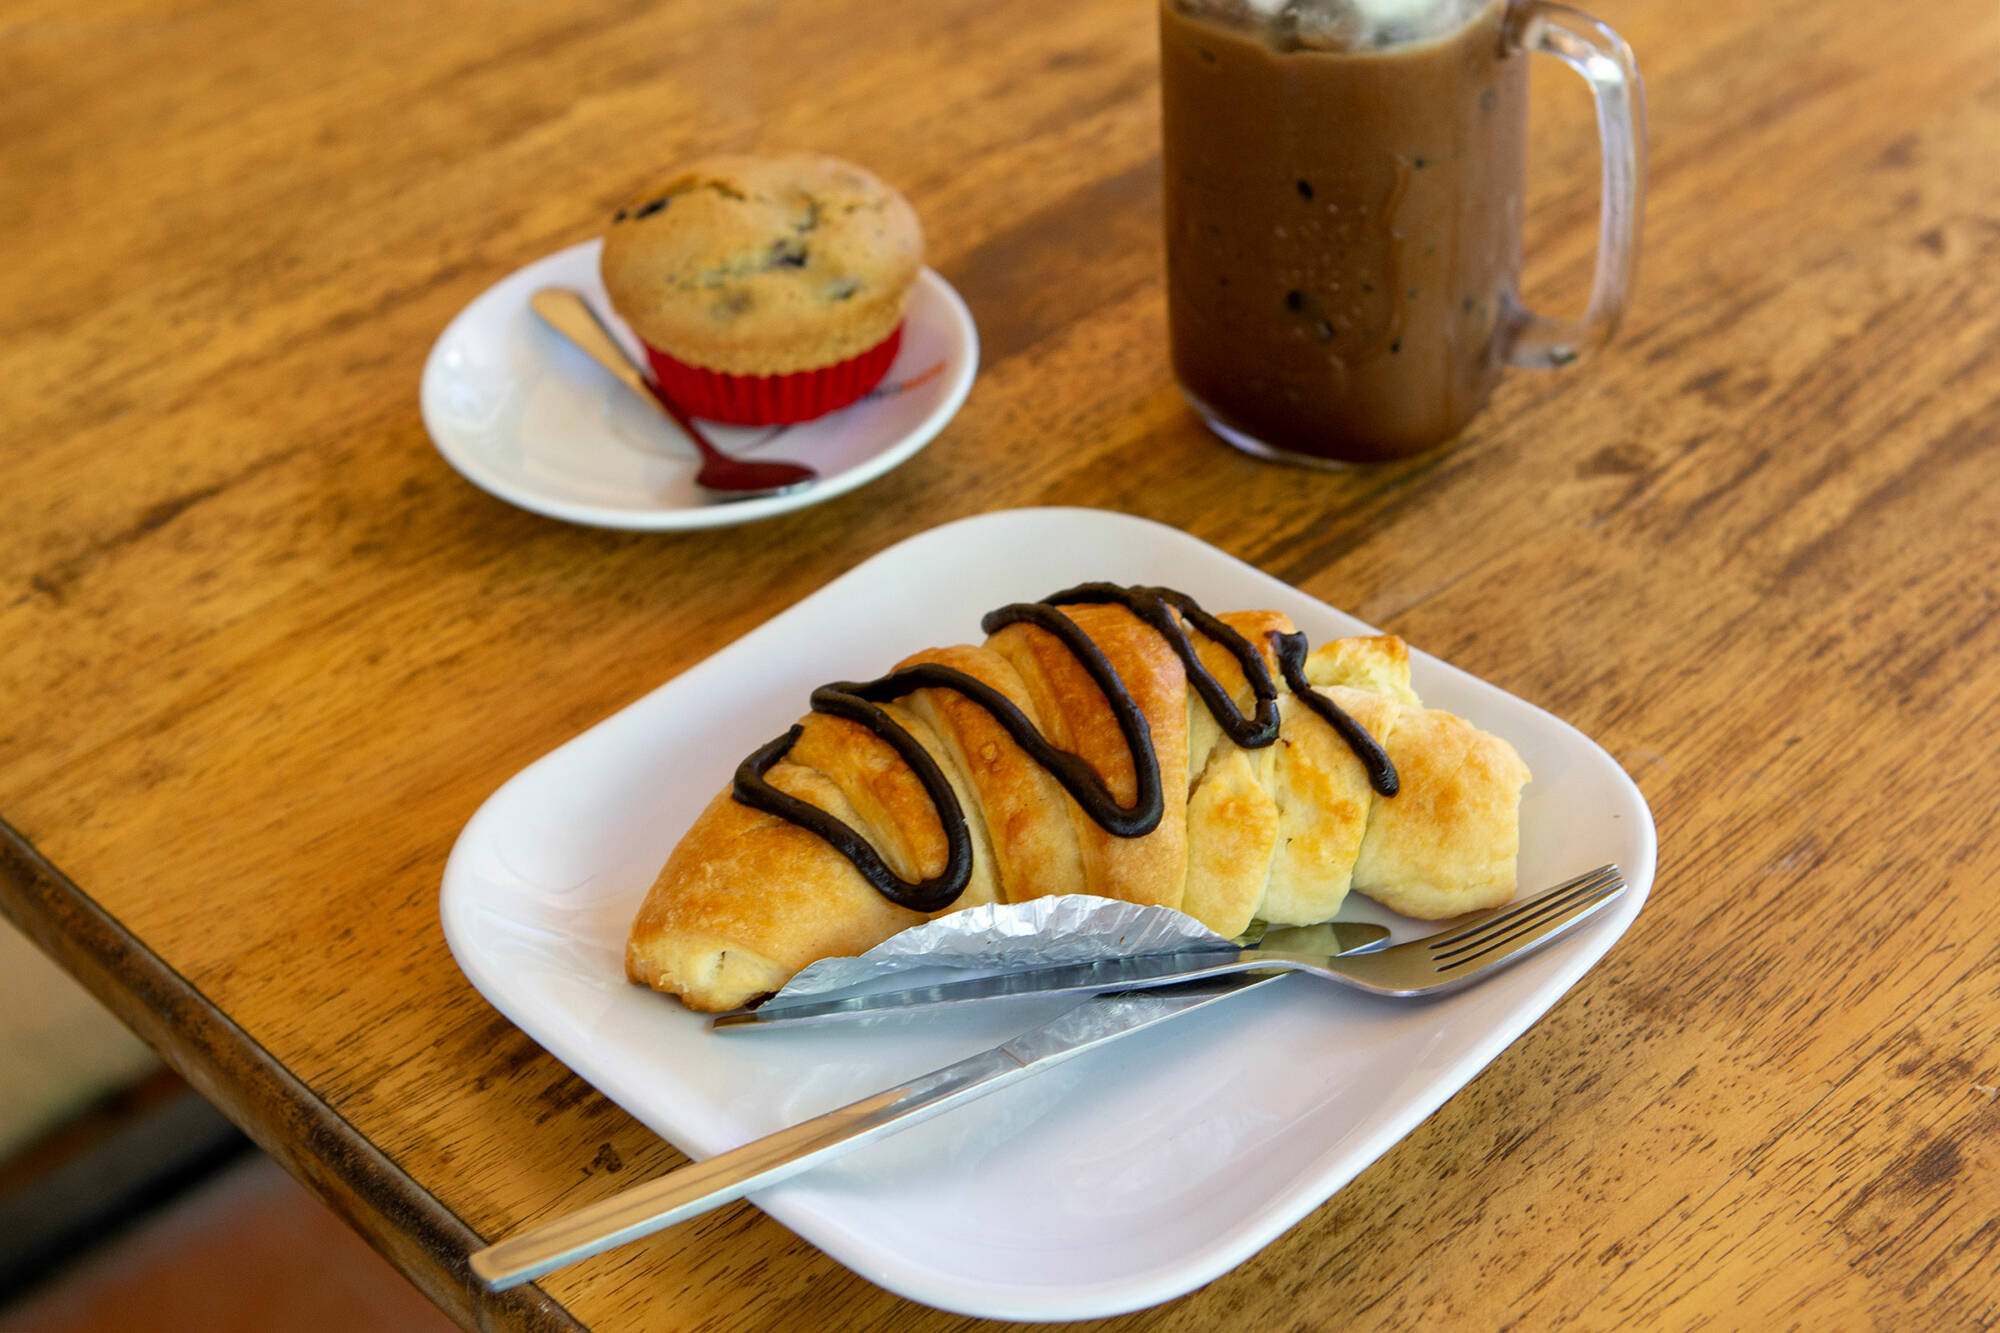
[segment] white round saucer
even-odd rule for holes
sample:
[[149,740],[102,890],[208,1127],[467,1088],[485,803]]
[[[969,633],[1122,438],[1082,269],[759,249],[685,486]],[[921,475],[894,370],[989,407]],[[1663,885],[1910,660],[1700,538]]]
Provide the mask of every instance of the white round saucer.
[[677,428],[532,315],[528,302],[533,290],[556,285],[578,289],[642,366],[639,343],[612,313],[597,271],[601,242],[593,239],[537,261],[502,279],[470,303],[441,334],[425,364],[419,400],[425,425],[442,456],[466,479],[502,500],[550,517],[601,527],[655,530],[697,529],[753,521],[819,503],[877,478],[922,449],[957,411],[971,386],[978,360],[977,330],[962,299],[938,273],[924,269],[910,295],[901,349],[883,384],[863,401],[814,421],[788,427],[744,428],[702,423],[716,446],[740,456],[801,462],[819,471],[820,480],[794,493],[737,501],[716,500],[694,485],[697,454]]

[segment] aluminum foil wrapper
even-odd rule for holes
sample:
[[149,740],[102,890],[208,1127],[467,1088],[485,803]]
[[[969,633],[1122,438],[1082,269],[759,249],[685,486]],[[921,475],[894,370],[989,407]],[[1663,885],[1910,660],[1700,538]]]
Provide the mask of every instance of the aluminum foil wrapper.
[[1224,938],[1181,911],[1085,895],[1061,895],[1020,903],[983,905],[952,913],[906,930],[857,957],[827,958],[807,966],[775,998],[786,999],[875,987],[880,983],[923,984],[917,974],[940,968],[969,973],[992,974],[1021,969],[1088,962],[1227,942]]

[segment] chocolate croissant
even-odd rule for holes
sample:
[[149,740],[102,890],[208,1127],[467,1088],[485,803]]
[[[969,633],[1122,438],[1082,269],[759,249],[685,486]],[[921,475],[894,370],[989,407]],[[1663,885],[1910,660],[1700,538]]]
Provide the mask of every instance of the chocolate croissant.
[[859,953],[928,917],[978,904],[1076,892],[1180,909],[1227,937],[1257,921],[1291,925],[1331,920],[1352,888],[1404,914],[1432,920],[1502,903],[1514,894],[1520,792],[1530,773],[1509,744],[1447,713],[1424,708],[1409,684],[1408,647],[1394,635],[1335,640],[1312,651],[1287,617],[1271,610],[1212,615],[1173,590],[1093,584],[988,614],[986,643],[923,650],[877,681],[835,683],[813,692],[811,713],[748,759],[680,841],[642,905],[627,943],[627,975],[706,1012],[734,1008],[776,990],[813,960]]

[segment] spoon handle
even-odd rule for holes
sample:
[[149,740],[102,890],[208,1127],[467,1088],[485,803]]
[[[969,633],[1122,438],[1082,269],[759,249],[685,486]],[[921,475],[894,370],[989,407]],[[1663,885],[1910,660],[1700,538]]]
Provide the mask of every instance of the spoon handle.
[[742,500],[792,491],[817,479],[817,473],[807,466],[775,460],[744,460],[719,450],[671,398],[657,390],[621,347],[580,293],[570,288],[552,287],[537,290],[531,297],[531,307],[543,321],[602,366],[674,424],[701,456],[701,464],[693,483],[722,500]]
[[553,287],[537,290],[530,300],[535,313],[649,403],[657,407],[663,407],[652,387],[581,296],[572,289]]

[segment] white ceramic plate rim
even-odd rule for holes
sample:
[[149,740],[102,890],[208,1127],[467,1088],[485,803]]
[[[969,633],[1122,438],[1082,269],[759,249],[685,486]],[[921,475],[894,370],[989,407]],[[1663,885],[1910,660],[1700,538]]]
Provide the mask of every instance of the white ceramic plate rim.
[[[1454,682],[1511,704],[1510,726],[1530,722],[1584,763],[1627,819],[1620,858],[1630,888],[1620,900],[1587,927],[1506,975],[1536,973],[1531,990],[1487,1025],[1461,1055],[1398,1092],[1402,1098],[1361,1136],[1335,1143],[1252,1217],[1218,1221],[1216,1234],[1195,1255],[1108,1281],[1038,1284],[1029,1273],[976,1281],[949,1274],[858,1232],[839,1204],[788,1185],[755,1197],[761,1208],[841,1263],[889,1290],[943,1309],[991,1318],[1042,1320],[1091,1318],[1135,1310],[1184,1294],[1243,1262],[1321,1203],[1418,1125],[1538,1019],[1604,955],[1635,919],[1654,881],[1655,829],[1643,796],[1615,760],[1570,725],[1445,663],[1413,650],[1413,672],[1424,695]],[[1277,606],[1307,627],[1310,619],[1338,621],[1340,633],[1371,633],[1366,626],[1177,529],[1108,511],[1040,509],[989,513],[943,525],[884,551],[509,780],[467,824],[447,866],[440,902],[445,935],[462,970],[494,1006],[598,1089],[698,1159],[749,1138],[718,1108],[695,1104],[661,1105],[649,1099],[622,1063],[572,1038],[475,942],[474,917],[481,907],[477,848],[508,820],[516,793],[536,782],[536,771],[680,688],[725,670],[739,654],[763,652],[786,642],[789,629],[824,599],[839,597],[911,562],[938,567],[924,555],[1010,547],[1008,530],[1050,526],[1110,535],[1123,548],[1170,550],[1209,562],[1219,580],[1244,593],[1233,605]],[[1314,984],[1299,977],[1262,990]]]
[[[443,388],[453,371],[445,364],[446,349],[483,322],[525,309],[529,293],[549,280],[541,275],[575,266],[585,256],[593,276],[601,238],[577,244],[524,266],[495,283],[457,314],[431,347],[420,381],[420,411],[434,446],[455,472],[490,495],[528,511],[582,525],[624,530],[665,531],[696,530],[745,523],[787,513],[835,498],[885,474],[923,449],[959,411],[976,375],[979,356],[978,334],[969,309],[950,283],[930,267],[921,270],[911,300],[930,302],[946,324],[949,346],[944,376],[931,409],[908,432],[858,463],[792,493],[690,507],[667,506],[639,509],[592,505],[549,494],[491,466],[478,449],[467,444],[442,405]],[[602,313],[608,306],[598,289],[592,304]]]

